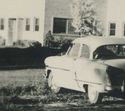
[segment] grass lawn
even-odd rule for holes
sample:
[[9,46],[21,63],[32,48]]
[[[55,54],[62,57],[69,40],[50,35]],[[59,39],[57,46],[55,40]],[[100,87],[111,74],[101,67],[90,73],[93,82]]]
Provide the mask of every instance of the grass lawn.
[[[67,90],[63,89],[59,94],[55,94],[51,92],[49,88],[47,86],[47,81],[44,76],[45,71],[43,70],[45,69],[27,69],[23,70],[12,70],[0,71],[0,111],[81,111],[82,107],[87,108],[89,109],[86,111],[97,111],[96,108],[92,109],[90,108],[94,106],[90,106],[87,101],[85,101],[83,93]],[[121,103],[120,105],[122,105],[119,107],[123,107],[124,110],[124,104]],[[102,110],[98,107],[96,107],[100,109],[98,110],[100,111]],[[110,104],[109,106],[111,108],[112,108]],[[108,109],[104,110],[102,111],[108,111],[106,110]],[[71,109],[75,108],[74,109],[74,110]]]
[[39,81],[41,79],[43,79],[44,73],[44,69],[26,69],[22,70],[12,70],[4,71],[0,71],[0,88],[3,87],[5,87],[9,85],[9,86],[11,85],[18,86],[16,87],[22,86],[33,85],[33,83]]
[[33,96],[37,96],[45,94],[47,90],[47,88],[44,88],[48,85],[45,83],[47,83],[45,78],[44,75],[44,69],[25,69],[23,70],[14,70],[0,71],[0,96],[11,96],[11,97],[15,96],[19,97],[17,96],[27,96],[25,95],[30,96],[28,95]]
[[12,97],[21,97],[23,99],[27,99],[25,98],[31,99],[35,99],[35,98],[41,101],[43,102],[41,103],[48,103],[61,101],[65,101],[65,102],[70,100],[75,97],[76,98],[82,97],[81,92],[80,95],[75,92],[71,92],[67,90],[62,90],[62,92],[58,94],[53,94],[47,86],[47,81],[44,76],[45,70],[43,69],[26,69],[24,70],[16,70],[0,71],[0,96],[5,97],[7,96]]

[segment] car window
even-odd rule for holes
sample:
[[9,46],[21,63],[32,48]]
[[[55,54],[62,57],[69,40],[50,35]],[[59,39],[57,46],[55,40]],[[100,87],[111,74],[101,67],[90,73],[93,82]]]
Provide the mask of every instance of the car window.
[[116,59],[125,58],[125,45],[119,44],[121,45],[115,44],[111,45],[108,45],[102,46],[98,48],[94,51],[93,56],[95,59]]
[[72,44],[69,51],[68,52],[67,56],[68,54],[68,56],[77,57],[79,53],[80,45],[81,44]]
[[86,45],[82,45],[81,52],[81,53],[80,57],[89,58],[90,54],[89,47]]

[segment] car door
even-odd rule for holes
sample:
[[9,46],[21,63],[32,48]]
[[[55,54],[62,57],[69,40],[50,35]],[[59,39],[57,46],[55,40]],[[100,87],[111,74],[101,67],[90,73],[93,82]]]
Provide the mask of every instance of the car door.
[[59,77],[57,78],[60,78],[59,83],[60,86],[71,89],[77,89],[78,91],[78,86],[76,81],[75,78],[76,78],[75,75],[76,77],[75,72],[75,62],[79,57],[81,44],[73,44],[63,59],[62,58],[63,64],[63,69],[60,70],[60,74],[58,74]]
[[91,68],[92,61],[88,58],[90,58],[90,50],[88,46],[84,44],[83,44],[81,48],[81,53],[79,58],[75,61],[76,73],[76,79],[77,83],[81,89],[82,91],[83,87],[83,83],[89,82],[89,81],[92,77],[93,76],[89,74],[91,73],[88,72],[90,72],[92,67]]

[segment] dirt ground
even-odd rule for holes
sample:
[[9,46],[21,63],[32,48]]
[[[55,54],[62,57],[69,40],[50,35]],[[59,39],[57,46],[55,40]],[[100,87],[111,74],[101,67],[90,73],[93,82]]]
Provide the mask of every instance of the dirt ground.
[[[52,93],[45,85],[44,87],[46,81],[42,78],[40,77],[44,77],[44,69],[26,69],[24,70],[12,70],[0,71],[0,111],[125,111],[125,102],[123,99],[111,97],[104,97],[103,101],[101,104],[95,105],[90,105],[87,100],[84,99],[84,94],[79,92],[72,91],[64,89],[58,94],[57,95]],[[39,86],[37,90],[31,90],[27,93],[24,92],[27,91],[25,88],[20,89],[20,87],[33,86],[34,84],[37,86],[41,85]],[[5,90],[6,86],[10,91]],[[18,91],[21,90],[20,92]],[[38,81],[39,79],[39,83]],[[23,89],[23,93],[22,91]]]

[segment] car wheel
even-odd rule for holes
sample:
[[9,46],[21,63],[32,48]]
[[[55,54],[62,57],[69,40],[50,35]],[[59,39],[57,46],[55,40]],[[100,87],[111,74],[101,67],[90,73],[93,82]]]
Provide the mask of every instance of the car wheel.
[[51,92],[58,93],[60,91],[60,87],[58,87],[55,83],[55,82],[52,72],[50,72],[48,79],[48,84],[49,88],[53,91]]
[[88,97],[91,104],[101,103],[102,99],[102,95],[96,90],[97,89],[91,86],[88,86]]

